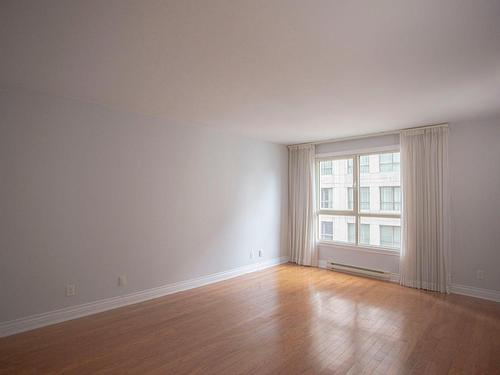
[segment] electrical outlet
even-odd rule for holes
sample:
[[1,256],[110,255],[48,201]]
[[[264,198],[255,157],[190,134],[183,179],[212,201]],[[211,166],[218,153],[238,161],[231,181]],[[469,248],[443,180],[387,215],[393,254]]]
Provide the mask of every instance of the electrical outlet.
[[127,276],[125,275],[120,275],[118,278],[118,284],[119,286],[123,286],[127,285]]
[[66,287],[66,296],[68,297],[77,295],[76,294],[76,289],[75,284],[67,284]]
[[259,257],[263,257],[263,250],[261,249],[259,249],[258,254]]
[[476,278],[480,280],[483,280],[485,276],[485,271],[483,270],[477,270],[476,274]]
[[255,251],[251,250],[249,256],[250,259],[253,259],[254,257],[254,252]]

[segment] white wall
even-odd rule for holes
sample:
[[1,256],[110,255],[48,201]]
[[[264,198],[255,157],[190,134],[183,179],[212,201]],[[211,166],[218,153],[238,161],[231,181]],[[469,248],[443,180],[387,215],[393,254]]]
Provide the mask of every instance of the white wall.
[[[500,116],[494,118],[456,123],[451,124],[449,148],[451,189],[451,222],[452,272],[453,282],[458,284],[500,291]],[[476,273],[478,269],[485,271],[485,278],[481,280],[476,279]]]
[[[450,123],[449,153],[450,173],[451,219],[452,282],[455,284],[500,291],[500,116],[493,118]],[[339,262],[399,273],[399,256],[390,253],[378,252],[368,252],[344,246],[320,245],[320,259],[324,261],[334,259]],[[321,153],[383,146],[395,140],[386,136],[347,142],[326,144],[317,147],[317,153]],[[482,281],[476,278],[476,270],[485,270],[485,277]]]
[[[173,126],[160,120],[132,114],[113,112],[97,105],[10,90],[0,92],[0,302],[0,322],[109,297],[125,294],[234,268],[287,254],[285,233],[287,192],[287,152],[284,146],[239,137],[201,127]],[[76,283],[77,296],[65,297],[66,283]],[[264,259],[249,259],[250,249],[264,249]],[[128,286],[117,287],[117,278],[121,273],[128,275]]]

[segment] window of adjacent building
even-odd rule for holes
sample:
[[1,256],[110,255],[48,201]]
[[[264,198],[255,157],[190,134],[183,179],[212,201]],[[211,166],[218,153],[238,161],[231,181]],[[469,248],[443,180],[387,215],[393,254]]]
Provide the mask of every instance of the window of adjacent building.
[[400,165],[400,156],[399,152],[397,153],[390,153],[380,154],[379,161],[379,168],[380,172],[391,172],[398,171],[399,173]]
[[360,224],[360,238],[359,243],[365,245],[369,245],[370,243],[370,224]]
[[323,240],[333,240],[333,223],[332,221],[328,221],[324,220],[326,221],[321,221],[321,237],[319,237]]
[[369,173],[369,155],[362,155],[359,157],[360,163],[360,169],[359,167],[360,173]]
[[348,174],[352,174],[353,172],[353,159],[348,159],[347,162],[347,172]]
[[401,238],[401,231],[399,226],[380,225],[380,242],[381,246],[385,247],[396,248],[400,248]]
[[331,208],[333,207],[332,203],[333,193],[333,188],[321,188],[321,203],[320,207],[323,209]]
[[333,173],[332,165],[332,161],[325,161],[325,162],[321,164],[321,175],[332,175]]
[[352,243],[355,242],[355,224],[353,223],[348,223],[348,242]]
[[359,202],[360,206],[359,205],[360,210],[370,210],[370,187],[360,187],[360,198]]
[[383,211],[401,211],[401,194],[399,186],[393,186],[389,187],[385,186],[380,188],[380,209]]
[[353,209],[353,198],[354,200],[353,193],[353,188],[348,188],[348,209],[351,210]]
[[[358,245],[386,248],[391,250],[400,248],[400,235],[401,195],[399,169],[399,152],[390,152],[318,159],[318,206],[317,210],[318,218],[318,238],[322,241],[346,243]],[[390,154],[391,165],[398,166],[378,168],[377,163],[388,164],[389,158]],[[384,228],[391,228],[393,237],[389,237],[389,229]],[[335,184],[333,180],[335,172]]]

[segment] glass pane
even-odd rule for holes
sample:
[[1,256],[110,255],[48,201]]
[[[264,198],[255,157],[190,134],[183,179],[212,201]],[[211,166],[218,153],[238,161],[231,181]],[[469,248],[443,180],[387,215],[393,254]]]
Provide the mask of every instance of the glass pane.
[[369,156],[367,155],[364,155],[360,156],[360,173],[369,173],[369,163],[370,165]]
[[395,212],[399,212],[401,209],[401,193],[399,187],[380,187],[380,205],[381,211],[391,211],[391,213]]
[[365,245],[369,245],[370,243],[370,231],[371,225],[369,224],[361,224],[360,226],[359,243]]
[[352,174],[353,172],[353,159],[348,159],[347,162],[347,172],[348,174]]
[[390,153],[385,153],[387,154],[380,154],[380,163],[392,163],[393,160],[392,155],[394,154]]
[[401,241],[401,222],[400,218],[390,218],[368,217],[360,217],[360,244],[392,249],[400,249]]
[[323,175],[332,175],[332,161],[328,161],[321,161],[320,164],[320,174]]
[[370,187],[361,187],[360,190],[360,195],[359,202],[360,210],[370,210]]
[[380,154],[379,162],[379,166],[380,172],[399,172],[399,166],[400,154],[398,153],[383,153],[385,154]]
[[397,211],[401,211],[401,191],[399,187],[395,187],[394,190],[394,210]]
[[319,215],[319,236],[320,240],[335,241],[340,242],[351,243],[355,243],[355,233],[354,231],[356,222],[354,216],[328,215]]
[[[360,171],[359,208],[360,212],[373,213],[387,213],[396,214],[400,213],[401,209],[400,175],[399,170],[399,152],[397,153],[387,153],[373,154],[360,156]],[[364,163],[368,162],[369,166],[363,171],[361,164],[364,158]]]
[[355,242],[355,224],[353,223],[348,223],[348,242],[353,243]]
[[320,205],[320,209],[343,210],[352,210],[352,200],[350,191],[353,187],[353,176],[352,171],[349,173],[349,162],[353,162],[352,158],[344,159],[320,161],[320,190],[321,194]]
[[333,221],[332,221],[325,220],[321,221],[320,235],[320,239],[327,240],[332,240],[333,238]]
[[332,204],[333,190],[332,188],[321,188],[321,195],[320,208],[325,209],[327,209],[332,208]]

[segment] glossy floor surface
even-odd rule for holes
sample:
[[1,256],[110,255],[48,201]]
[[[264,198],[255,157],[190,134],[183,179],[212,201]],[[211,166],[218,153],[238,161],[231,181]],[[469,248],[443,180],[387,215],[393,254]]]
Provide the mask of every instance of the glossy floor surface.
[[324,270],[287,264],[207,286],[21,334],[0,339],[0,373],[105,374],[137,373],[142,374],[316,374],[500,374],[500,304],[456,295],[445,296],[401,287],[395,284]]

